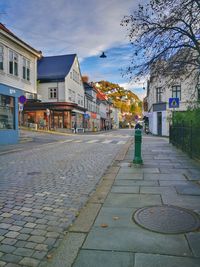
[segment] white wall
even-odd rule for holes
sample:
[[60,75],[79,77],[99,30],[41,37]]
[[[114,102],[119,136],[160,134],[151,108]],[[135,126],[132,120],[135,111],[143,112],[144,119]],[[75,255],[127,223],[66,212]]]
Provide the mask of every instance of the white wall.
[[[0,82],[7,85],[26,91],[24,92],[33,93],[37,93],[37,84],[36,80],[37,68],[37,57],[27,50],[6,37],[4,35],[0,34],[0,44],[4,46],[4,69],[2,72],[0,69]],[[9,49],[10,49],[17,53],[19,58],[18,65],[18,75],[17,77],[13,75],[9,74]],[[30,81],[24,80],[23,77],[23,57],[24,57],[29,60],[30,60]]]
[[100,103],[99,114],[100,112],[100,117],[104,118],[105,120],[107,117],[107,105],[103,103]]
[[[69,89],[73,90],[75,93],[75,103],[82,107],[84,107],[84,89],[81,77],[80,69],[79,65],[78,58],[76,57],[73,64],[72,65],[71,69],[67,76],[65,78],[65,101],[68,102],[72,102],[69,100],[69,96],[68,89]],[[73,79],[73,70],[74,70],[78,73],[79,77],[79,78],[78,82]],[[78,104],[78,95],[80,95],[81,96],[83,100],[83,104]]]
[[[42,96],[41,97],[42,102],[65,102],[65,83],[63,82],[51,82],[47,83],[39,83],[38,86],[38,94]],[[56,99],[50,99],[49,96],[49,88],[58,88],[58,98]]]

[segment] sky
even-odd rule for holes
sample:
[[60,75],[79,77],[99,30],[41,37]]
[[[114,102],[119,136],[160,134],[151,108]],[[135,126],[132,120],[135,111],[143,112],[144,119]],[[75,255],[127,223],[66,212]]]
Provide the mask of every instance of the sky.
[[[0,0],[0,22],[3,24],[20,38],[36,49],[41,50],[44,56],[59,55],[77,53],[82,75],[87,75],[90,81],[106,80],[120,85],[127,89],[131,90],[138,95],[141,99],[145,96],[146,92],[143,88],[146,84],[145,79],[135,83],[130,83],[129,79],[123,75],[126,67],[128,67],[132,56],[132,49],[128,39],[126,28],[119,25],[125,15],[130,15],[137,8],[138,4],[148,0]],[[107,57],[103,59],[99,57],[104,50]]]

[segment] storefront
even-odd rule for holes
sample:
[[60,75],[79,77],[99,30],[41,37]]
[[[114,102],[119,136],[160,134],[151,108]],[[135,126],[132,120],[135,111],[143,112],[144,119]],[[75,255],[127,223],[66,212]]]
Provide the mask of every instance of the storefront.
[[25,104],[24,108],[23,117],[23,125],[29,127],[33,125],[34,124],[36,124],[38,129],[44,129],[42,128],[54,130],[61,129],[67,129],[71,130],[72,129],[75,122],[75,120],[77,124],[77,128],[83,128],[83,117],[84,111],[76,109],[77,110],[73,109],[77,106],[77,104],[64,102],[63,103],[59,102],[53,103],[31,102]]
[[23,91],[6,85],[0,84],[0,144],[12,144],[17,143],[19,138],[18,127],[18,97],[23,94]]

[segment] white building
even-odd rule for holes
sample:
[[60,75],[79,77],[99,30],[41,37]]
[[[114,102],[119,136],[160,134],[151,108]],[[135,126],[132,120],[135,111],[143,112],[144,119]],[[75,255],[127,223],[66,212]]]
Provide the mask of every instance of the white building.
[[39,125],[41,120],[45,121],[49,128],[55,129],[60,128],[72,129],[76,121],[77,128],[83,129],[84,102],[84,89],[82,81],[78,59],[76,54],[70,54],[72,55],[67,55],[44,57],[38,62],[38,93],[41,97],[41,103],[36,102],[34,103],[27,103],[26,107],[26,116],[25,121],[29,122],[33,121]]
[[[149,129],[152,134],[163,136],[169,136],[169,125],[171,121],[172,117],[172,111],[185,111],[190,106],[197,102],[200,98],[200,85],[198,85],[197,79],[196,72],[194,72],[188,77],[181,75],[173,80],[171,76],[166,76],[164,77],[157,74],[151,75],[148,83],[147,94],[147,99],[148,113],[145,114],[149,119]],[[169,98],[179,98],[179,108],[169,108]]]
[[0,143],[16,143],[18,139],[18,97],[23,96],[27,97],[31,95],[32,96],[36,96],[37,92],[37,59],[41,57],[41,53],[30,46],[16,36],[2,24],[0,22]]

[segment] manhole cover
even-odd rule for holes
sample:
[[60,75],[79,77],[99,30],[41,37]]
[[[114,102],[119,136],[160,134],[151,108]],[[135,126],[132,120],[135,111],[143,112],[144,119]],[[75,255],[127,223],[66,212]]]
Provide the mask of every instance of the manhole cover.
[[165,206],[157,206],[142,208],[136,211],[133,215],[133,219],[136,223],[149,230],[161,233],[171,234],[175,234],[188,232],[196,230],[200,225],[199,217],[194,213],[188,210],[181,208],[173,206],[163,205]]

